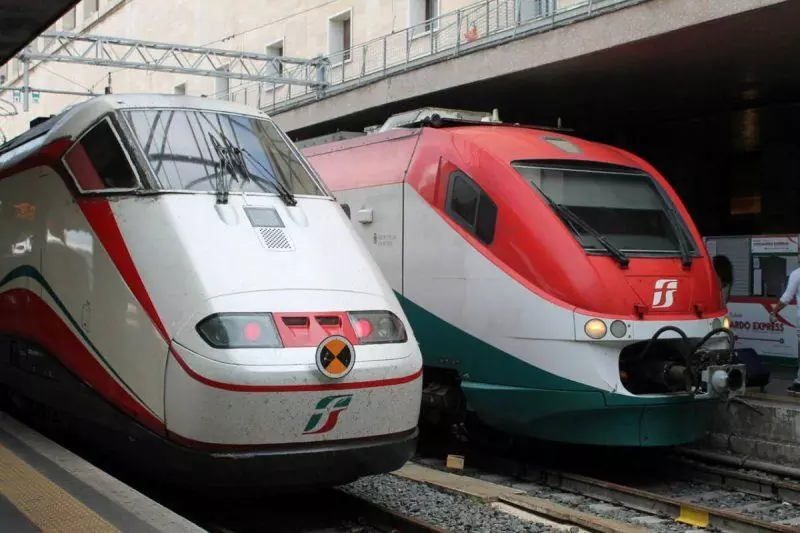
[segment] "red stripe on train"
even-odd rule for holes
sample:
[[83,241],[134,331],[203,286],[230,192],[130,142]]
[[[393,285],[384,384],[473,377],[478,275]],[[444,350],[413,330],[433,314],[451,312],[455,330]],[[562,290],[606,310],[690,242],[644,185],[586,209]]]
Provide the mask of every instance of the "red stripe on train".
[[13,289],[0,294],[0,327],[4,332],[34,341],[40,345],[104,398],[158,434],[165,434],[164,422],[158,419],[117,382],[54,310],[36,294],[26,289]]
[[412,382],[422,376],[422,368],[412,374],[395,378],[353,382],[305,384],[299,385],[257,385],[235,384],[213,380],[204,376],[193,370],[172,346],[170,350],[172,355],[187,374],[196,381],[213,388],[236,392],[312,392],[342,390],[353,390],[401,385]]
[[77,202],[98,239],[103,246],[125,282],[166,342],[169,342],[169,336],[165,327],[161,320],[140,276],[122,235],[108,200],[100,198],[79,198]]

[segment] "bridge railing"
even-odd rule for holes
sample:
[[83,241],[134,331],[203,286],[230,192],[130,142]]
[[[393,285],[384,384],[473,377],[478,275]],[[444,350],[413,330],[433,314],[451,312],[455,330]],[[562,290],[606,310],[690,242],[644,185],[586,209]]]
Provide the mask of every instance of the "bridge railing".
[[646,0],[484,0],[424,22],[352,47],[325,57],[327,64],[322,71],[319,87],[284,86],[261,83],[243,85],[231,90],[231,99],[256,106],[269,113],[276,113],[404,71],[423,66],[513,39],[548,30],[567,23],[601,14]]

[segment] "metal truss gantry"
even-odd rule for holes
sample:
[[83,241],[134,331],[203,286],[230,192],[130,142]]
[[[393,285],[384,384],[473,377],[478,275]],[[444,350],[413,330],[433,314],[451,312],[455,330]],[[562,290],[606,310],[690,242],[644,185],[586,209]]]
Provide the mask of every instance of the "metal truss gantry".
[[[322,57],[307,59],[184,45],[66,32],[48,31],[39,36],[52,41],[43,53],[32,52],[30,46],[16,57],[23,62],[23,98],[25,111],[29,110],[29,73],[31,61],[57,62],[204,76],[262,82],[283,85],[301,85],[317,90],[324,89],[328,58]],[[8,87],[0,87],[0,92],[15,89]]]

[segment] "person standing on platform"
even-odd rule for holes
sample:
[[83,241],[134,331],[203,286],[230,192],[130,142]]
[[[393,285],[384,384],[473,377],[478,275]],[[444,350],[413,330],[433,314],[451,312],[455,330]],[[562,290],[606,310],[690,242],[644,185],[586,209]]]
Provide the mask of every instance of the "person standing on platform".
[[721,286],[721,298],[724,305],[727,305],[729,300],[733,282],[733,267],[731,262],[726,255],[716,255],[713,259],[713,264]]
[[[800,304],[800,267],[792,271],[790,275],[787,287],[779,301],[770,313],[770,319],[773,323],[778,320],[777,314],[793,300],[798,304]],[[798,371],[793,383],[787,390],[790,394],[800,394],[800,305],[797,306],[797,310],[796,329],[798,337]]]

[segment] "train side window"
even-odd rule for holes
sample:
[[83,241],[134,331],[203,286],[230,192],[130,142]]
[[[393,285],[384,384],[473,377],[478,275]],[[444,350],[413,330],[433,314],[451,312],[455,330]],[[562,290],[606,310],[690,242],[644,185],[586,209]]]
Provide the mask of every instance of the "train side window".
[[471,179],[461,171],[451,172],[445,211],[458,223],[487,245],[493,243],[498,210],[496,205],[486,193]]
[[64,156],[64,163],[81,191],[102,191],[106,192],[121,191],[127,191],[137,188],[138,184],[135,172],[121,143],[116,130],[109,119],[105,118],[80,137]]
[[351,217],[351,211],[349,205],[350,204],[344,203],[340,204],[340,205],[343,210],[348,218],[349,220]]

